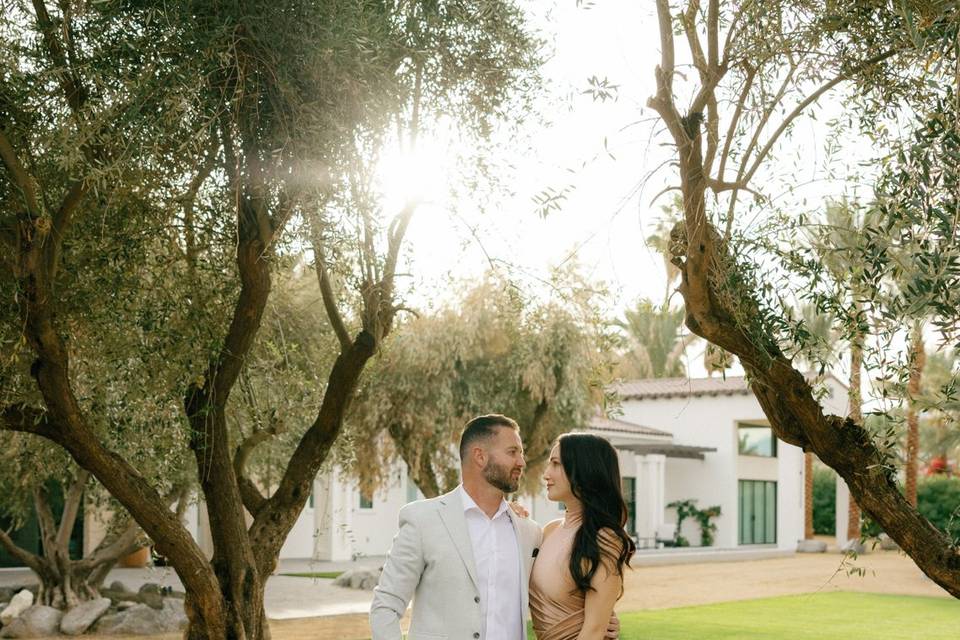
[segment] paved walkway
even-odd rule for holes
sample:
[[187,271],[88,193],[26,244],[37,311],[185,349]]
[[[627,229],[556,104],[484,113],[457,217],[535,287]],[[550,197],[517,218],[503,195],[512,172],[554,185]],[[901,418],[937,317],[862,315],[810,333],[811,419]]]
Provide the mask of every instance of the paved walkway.
[[[287,576],[282,574],[295,573],[317,573],[346,570],[352,568],[366,568],[381,567],[384,557],[366,557],[354,562],[324,562],[309,560],[280,560],[276,574],[268,579],[265,598],[265,607],[269,618],[276,619],[301,618],[368,612],[371,600],[371,592],[332,586],[332,580]],[[171,567],[156,567],[139,569],[120,568],[112,570],[105,582],[105,586],[118,580],[135,592],[142,584],[151,582],[181,590],[183,585]],[[25,569],[0,569],[0,586],[16,586],[37,583],[33,573]]]

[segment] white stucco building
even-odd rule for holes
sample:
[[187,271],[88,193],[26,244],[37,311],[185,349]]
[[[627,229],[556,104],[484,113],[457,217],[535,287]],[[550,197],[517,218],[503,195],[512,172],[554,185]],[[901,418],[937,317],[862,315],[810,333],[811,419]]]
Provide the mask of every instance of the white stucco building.
[[[642,547],[657,547],[657,540],[672,537],[677,513],[666,505],[676,500],[694,499],[700,508],[720,506],[714,547],[726,549],[760,546],[792,551],[803,536],[803,451],[773,438],[761,408],[742,377],[692,379],[684,378],[629,381],[618,385],[622,414],[615,419],[599,418],[580,428],[609,439],[620,453],[621,474],[632,514],[629,525]],[[387,553],[397,527],[397,515],[403,504],[422,497],[399,463],[387,485],[368,498],[361,495],[354,482],[336,471],[317,477],[312,497],[285,544],[280,557],[340,560]],[[847,405],[847,388],[830,376],[823,382],[825,411],[843,416]],[[562,516],[562,507],[545,499],[545,495],[523,497],[536,521],[543,522]],[[693,545],[700,544],[699,524],[687,519],[680,533]],[[198,539],[204,543],[204,523],[194,515],[191,521]]]
[[[615,418],[598,418],[578,428],[607,438],[619,452],[621,475],[631,514],[628,526],[641,548],[657,548],[660,541],[674,537],[676,510],[666,506],[675,501],[693,499],[699,508],[720,507],[713,547],[720,549],[766,548],[792,552],[804,534],[803,453],[797,448],[774,439],[760,407],[743,377],[689,379],[685,378],[634,380],[617,385],[621,414]],[[387,484],[370,497],[361,496],[355,481],[336,470],[318,475],[309,501],[282,548],[281,557],[339,561],[386,554],[396,532],[398,511],[407,503],[423,497],[407,475],[404,465],[398,462]],[[846,387],[830,375],[820,383],[825,413],[845,416],[848,401]],[[186,525],[203,548],[212,553],[205,509],[194,504],[186,513]],[[562,516],[562,505],[550,502],[542,495],[520,497],[541,524]],[[103,535],[102,524],[92,516],[84,520],[83,547],[95,545]],[[694,546],[700,545],[699,524],[689,518],[679,533]],[[845,530],[846,487],[838,483],[838,531]]]

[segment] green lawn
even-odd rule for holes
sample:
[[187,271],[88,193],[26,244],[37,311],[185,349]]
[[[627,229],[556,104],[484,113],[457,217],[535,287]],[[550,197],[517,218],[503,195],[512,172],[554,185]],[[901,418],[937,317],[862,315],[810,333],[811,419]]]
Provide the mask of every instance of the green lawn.
[[291,577],[298,577],[320,579],[334,579],[340,576],[344,571],[331,571],[329,572],[314,572],[292,573],[284,573],[279,575]]
[[960,633],[960,602],[954,599],[836,592],[725,603],[720,604],[620,614],[623,640],[734,639],[739,640],[847,640],[851,638],[868,638],[872,640],[902,640],[958,637]]

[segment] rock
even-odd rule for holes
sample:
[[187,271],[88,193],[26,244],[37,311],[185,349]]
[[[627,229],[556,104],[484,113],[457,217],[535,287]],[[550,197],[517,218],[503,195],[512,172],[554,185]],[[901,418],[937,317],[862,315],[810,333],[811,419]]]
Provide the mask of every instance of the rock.
[[162,609],[158,610],[143,604],[136,604],[125,610],[114,614],[103,615],[97,623],[94,630],[98,633],[107,634],[118,634],[147,635],[178,631],[186,625],[187,620],[182,603],[178,600],[168,600],[163,601]]
[[797,552],[802,553],[822,553],[826,551],[827,545],[824,541],[818,540],[800,540],[798,543]]
[[0,614],[0,621],[4,626],[9,625],[12,621],[23,613],[33,604],[34,596],[31,591],[24,589],[13,596],[10,602]]
[[18,589],[12,587],[6,586],[0,586],[0,601],[8,604]]
[[151,593],[159,595],[161,594],[161,587],[156,583],[148,583],[150,582],[142,584],[138,592],[141,594]]
[[333,581],[333,585],[355,589],[371,590],[377,585],[381,572],[377,569],[354,569],[346,571]]
[[25,638],[50,636],[58,633],[60,622],[64,613],[58,609],[43,605],[36,605],[30,607],[0,631],[0,636],[7,638]]
[[80,604],[67,611],[60,622],[60,630],[63,634],[70,635],[79,635],[84,633],[90,627],[108,610],[111,605],[111,601],[107,598],[100,598],[93,600],[87,601]]
[[863,543],[859,540],[854,539],[847,541],[841,548],[842,553],[854,553],[858,555],[864,554],[867,550]]
[[885,533],[881,533],[879,537],[879,542],[881,550],[892,551],[899,551],[900,549],[899,545],[891,538]]
[[116,607],[118,611],[123,611],[128,609],[137,604],[136,602],[128,600],[123,600],[116,603]]
[[150,591],[139,593],[139,598],[140,602],[158,610],[163,608],[164,598],[158,593]]
[[125,592],[129,592],[129,590],[123,582],[119,581],[113,581],[108,588],[111,591],[115,591],[123,593]]

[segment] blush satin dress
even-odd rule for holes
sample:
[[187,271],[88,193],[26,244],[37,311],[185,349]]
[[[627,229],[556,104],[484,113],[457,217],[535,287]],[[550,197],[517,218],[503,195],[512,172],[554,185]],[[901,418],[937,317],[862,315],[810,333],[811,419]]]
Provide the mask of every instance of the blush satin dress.
[[585,597],[576,587],[569,569],[569,564],[573,542],[581,521],[581,513],[567,511],[563,524],[554,529],[542,544],[532,570],[529,587],[529,601],[534,630],[538,640],[575,640],[584,623]]

